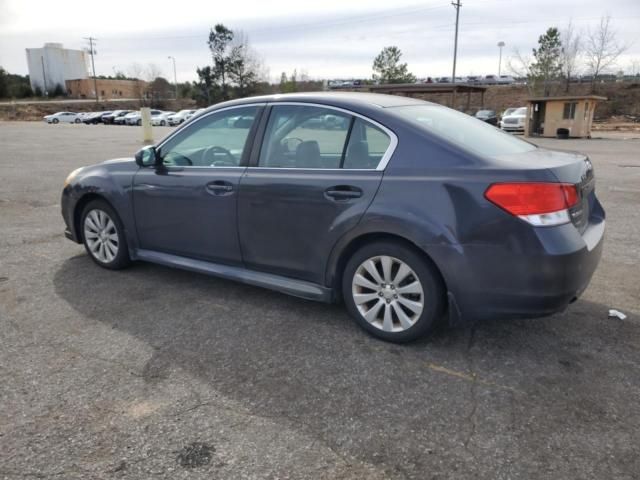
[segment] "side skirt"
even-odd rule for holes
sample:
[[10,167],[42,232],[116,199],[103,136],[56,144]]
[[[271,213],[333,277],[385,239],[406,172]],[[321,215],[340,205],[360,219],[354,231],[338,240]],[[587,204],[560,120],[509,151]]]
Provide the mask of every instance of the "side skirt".
[[250,270],[240,267],[214,263],[150,250],[137,249],[135,258],[140,260],[218,277],[273,290],[290,295],[316,301],[329,303],[333,301],[333,293],[332,289],[313,283],[272,274]]

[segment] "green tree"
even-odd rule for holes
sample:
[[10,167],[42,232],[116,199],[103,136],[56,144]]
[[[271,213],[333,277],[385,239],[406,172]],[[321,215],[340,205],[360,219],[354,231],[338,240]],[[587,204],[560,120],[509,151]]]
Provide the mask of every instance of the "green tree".
[[5,69],[1,67],[0,68],[0,98],[5,98],[9,96],[9,84],[8,75]]
[[399,63],[403,53],[397,46],[389,46],[384,48],[374,60],[373,65],[373,78],[381,83],[412,83],[416,81],[416,77],[412,74],[408,72],[408,67],[406,63]]
[[539,37],[538,42],[538,48],[533,48],[533,54],[534,60],[530,68],[530,80],[536,85],[541,81],[543,86],[543,95],[547,97],[550,93],[551,81],[555,80],[561,77],[562,73],[562,46],[560,33],[557,28],[552,27]]
[[228,97],[228,82],[229,68],[232,61],[230,49],[230,45],[234,36],[233,32],[222,24],[217,24],[210,32],[208,41],[208,45],[211,52],[213,63],[213,76],[215,81],[220,83],[222,96],[225,101]]

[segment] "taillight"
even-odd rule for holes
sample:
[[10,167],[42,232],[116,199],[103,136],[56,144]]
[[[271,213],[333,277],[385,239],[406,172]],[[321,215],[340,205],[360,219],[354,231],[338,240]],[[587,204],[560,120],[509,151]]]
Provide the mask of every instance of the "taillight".
[[509,213],[522,219],[535,226],[549,226],[562,224],[570,221],[569,209],[578,203],[579,198],[576,186],[572,184],[562,183],[545,183],[523,182],[521,183],[499,183],[493,184],[485,191],[485,196],[488,200]]

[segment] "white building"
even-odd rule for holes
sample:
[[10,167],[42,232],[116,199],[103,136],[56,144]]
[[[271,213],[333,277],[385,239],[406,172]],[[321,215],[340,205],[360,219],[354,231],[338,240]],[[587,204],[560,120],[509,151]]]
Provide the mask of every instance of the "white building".
[[87,52],[79,50],[64,49],[62,44],[58,43],[45,43],[44,48],[30,48],[26,49],[26,53],[31,86],[34,91],[37,87],[43,92],[52,92],[58,84],[66,92],[65,81],[73,79],[84,79],[88,78],[88,71]]

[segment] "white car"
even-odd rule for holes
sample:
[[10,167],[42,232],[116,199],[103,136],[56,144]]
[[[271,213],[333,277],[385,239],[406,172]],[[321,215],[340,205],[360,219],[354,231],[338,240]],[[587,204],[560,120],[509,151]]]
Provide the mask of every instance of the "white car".
[[168,124],[172,126],[178,125],[182,123],[188,119],[190,114],[191,116],[197,111],[192,109],[185,109],[173,114],[168,117]]
[[504,115],[501,122],[501,129],[505,131],[512,132],[520,131],[524,132],[527,113],[527,107],[521,107],[516,109],[512,113]]
[[151,122],[152,126],[165,126],[170,124],[169,121],[169,117],[175,115],[175,112],[169,111],[165,111],[167,112],[162,112],[156,115],[152,115]]
[[[125,123],[128,125],[141,125],[141,111],[137,111],[126,115],[125,118]],[[164,113],[160,110],[151,110],[150,113],[152,118],[157,115]]]
[[508,75],[500,75],[497,79],[497,83],[502,85],[503,84],[513,84],[515,83],[515,79],[512,76]]
[[77,123],[75,124],[81,123],[82,120],[78,114],[71,112],[58,112],[53,114],[45,116],[44,119],[47,123],[51,124],[66,123]]
[[189,120],[194,117],[198,115],[205,110],[205,108],[201,108],[196,110],[191,114],[188,114],[185,119],[185,121]]

